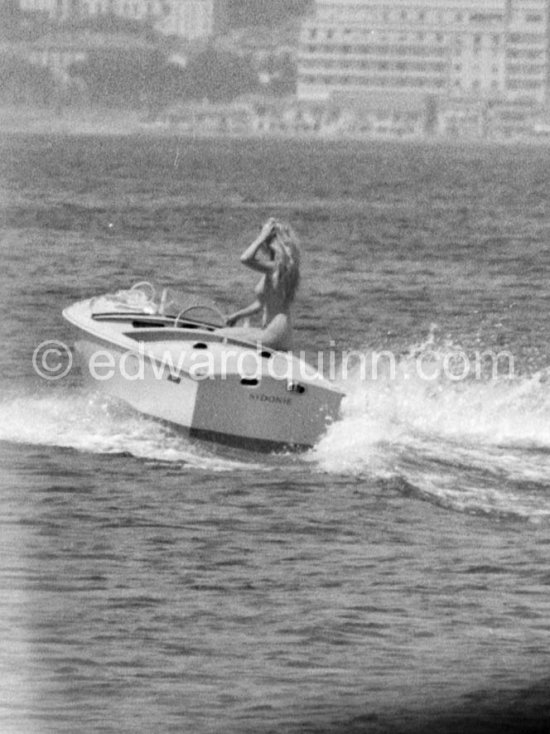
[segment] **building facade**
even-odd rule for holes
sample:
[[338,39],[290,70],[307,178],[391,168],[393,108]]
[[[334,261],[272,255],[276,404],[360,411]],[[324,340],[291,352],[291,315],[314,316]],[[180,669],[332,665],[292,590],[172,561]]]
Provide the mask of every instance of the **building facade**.
[[20,7],[25,12],[46,14],[51,20],[66,21],[75,21],[91,17],[112,15],[129,19],[142,20],[160,17],[163,12],[164,3],[160,0],[20,0]]
[[152,23],[159,32],[191,40],[213,36],[223,31],[227,22],[227,0],[20,0],[20,7],[24,12],[44,14],[52,20],[67,22],[108,15],[126,19]]
[[326,100],[340,96],[365,97],[372,93],[422,99],[468,97],[473,99],[545,102],[547,93],[549,29],[549,1],[543,0],[318,0],[315,14],[305,20],[302,27],[298,65],[298,98],[305,100]]
[[189,40],[211,37],[223,32],[227,25],[227,0],[165,0],[164,5],[165,12],[157,24],[157,29],[167,35],[177,36]]

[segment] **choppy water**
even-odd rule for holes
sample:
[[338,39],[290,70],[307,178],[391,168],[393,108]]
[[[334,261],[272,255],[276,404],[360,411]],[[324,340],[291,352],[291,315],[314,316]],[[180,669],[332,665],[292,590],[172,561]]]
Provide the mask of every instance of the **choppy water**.
[[[44,138],[23,136],[0,139],[2,341],[0,415],[0,729],[8,733],[131,732],[329,732],[509,729],[545,731],[548,721],[550,464],[549,297],[550,150],[530,149],[201,141],[143,138]],[[237,263],[240,251],[270,214],[292,221],[304,246],[303,284],[296,310],[298,344],[309,352],[354,350],[371,360],[391,350],[396,372],[363,381],[358,369],[348,374],[342,418],[308,455],[265,456],[189,441],[156,423],[82,389],[77,370],[57,384],[43,381],[33,372],[32,352],[43,339],[72,340],[60,310],[78,298],[124,287],[144,278],[213,296],[225,310],[247,302],[255,279]],[[419,378],[417,365],[452,364],[459,348],[470,359],[488,349],[513,355],[515,375]]]

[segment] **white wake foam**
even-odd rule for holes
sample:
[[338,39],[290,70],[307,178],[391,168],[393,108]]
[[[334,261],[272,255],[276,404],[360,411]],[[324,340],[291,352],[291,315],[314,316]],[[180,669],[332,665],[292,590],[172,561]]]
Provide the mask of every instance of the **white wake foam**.
[[[345,381],[347,395],[343,403],[341,420],[332,425],[310,456],[322,471],[375,478],[400,478],[416,488],[419,493],[456,508],[550,517],[550,384],[542,374],[512,379],[469,379],[458,381],[442,378],[435,381],[420,380],[410,357],[402,357],[395,374],[367,380],[355,376]],[[535,483],[538,495],[520,488]],[[544,495],[544,485],[549,486],[548,497]]]
[[0,440],[39,445],[66,447],[85,452],[112,454],[128,454],[139,458],[167,462],[179,462],[195,468],[216,471],[257,468],[257,465],[217,456],[206,448],[170,430],[158,422],[143,416],[119,403],[98,394],[76,390],[63,392],[52,389],[46,393],[17,395],[0,400]]

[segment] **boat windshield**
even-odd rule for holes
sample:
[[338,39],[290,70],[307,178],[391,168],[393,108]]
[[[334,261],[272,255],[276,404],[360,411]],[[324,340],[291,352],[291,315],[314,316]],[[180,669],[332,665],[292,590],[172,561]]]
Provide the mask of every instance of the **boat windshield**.
[[94,299],[92,309],[94,313],[109,311],[121,311],[154,315],[161,315],[172,319],[176,322],[183,318],[194,321],[210,323],[215,326],[225,326],[225,318],[215,303],[210,299],[180,292],[175,289],[155,285],[147,281],[143,281],[133,285],[130,289],[121,290],[113,294],[107,294]]

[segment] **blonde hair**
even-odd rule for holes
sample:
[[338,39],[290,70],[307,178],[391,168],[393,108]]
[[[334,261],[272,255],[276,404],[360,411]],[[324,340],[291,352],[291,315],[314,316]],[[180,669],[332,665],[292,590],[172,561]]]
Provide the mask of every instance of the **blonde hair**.
[[289,304],[293,302],[300,283],[300,262],[301,256],[299,242],[296,234],[289,224],[277,222],[274,227],[275,235],[270,244],[274,251],[279,261],[276,273],[276,283],[281,288],[285,302]]

